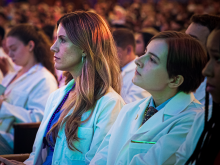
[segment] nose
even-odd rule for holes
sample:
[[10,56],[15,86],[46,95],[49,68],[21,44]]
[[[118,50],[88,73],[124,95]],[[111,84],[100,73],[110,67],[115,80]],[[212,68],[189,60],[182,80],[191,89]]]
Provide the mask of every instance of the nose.
[[214,64],[213,64],[211,59],[210,59],[203,70],[202,73],[205,77],[213,77],[214,75],[213,68]]
[[59,50],[57,46],[56,45],[56,40],[54,43],[50,48],[51,51],[55,53],[57,53]]
[[142,68],[143,66],[142,60],[141,62],[142,57],[138,57],[135,61],[135,63],[138,67]]

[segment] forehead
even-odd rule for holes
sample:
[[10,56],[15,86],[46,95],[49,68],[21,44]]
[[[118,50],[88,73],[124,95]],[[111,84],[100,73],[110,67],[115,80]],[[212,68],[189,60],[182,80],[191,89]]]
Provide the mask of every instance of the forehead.
[[16,37],[15,37],[10,36],[6,38],[6,45],[9,46],[21,43],[21,41]]
[[207,40],[207,48],[210,55],[212,55],[214,53],[219,55],[220,57],[220,30],[214,30],[209,36]]
[[158,56],[161,60],[162,58],[162,60],[167,58],[168,50],[168,46],[165,40],[161,39],[155,39],[153,40],[148,44],[147,49],[147,53],[149,53],[149,52],[154,54]]
[[210,32],[208,28],[207,27],[193,22],[193,23],[190,24],[186,31],[186,35],[187,34],[197,37],[199,40],[202,36],[203,37],[207,38]]
[[63,26],[61,25],[63,24],[59,24],[57,31],[57,33],[58,37],[59,35],[63,35],[66,36],[66,32]]

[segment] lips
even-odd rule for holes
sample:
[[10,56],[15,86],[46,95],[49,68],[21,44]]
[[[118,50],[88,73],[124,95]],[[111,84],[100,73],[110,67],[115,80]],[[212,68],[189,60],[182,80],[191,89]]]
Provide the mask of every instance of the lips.
[[136,75],[142,76],[141,75],[136,69],[135,74]]
[[54,60],[59,60],[61,58],[59,58],[55,56],[54,55]]
[[209,83],[207,83],[207,87],[206,88],[207,92],[211,92],[210,93],[214,91],[215,91],[215,86],[214,86]]

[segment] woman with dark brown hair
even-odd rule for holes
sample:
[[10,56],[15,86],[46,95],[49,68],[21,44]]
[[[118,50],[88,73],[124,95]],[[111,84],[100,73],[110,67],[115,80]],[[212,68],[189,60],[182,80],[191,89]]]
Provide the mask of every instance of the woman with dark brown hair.
[[22,24],[16,26],[11,29],[7,35],[6,42],[9,52],[8,54],[12,60],[15,64],[21,67],[18,71],[9,73],[3,78],[2,84],[5,88],[4,93],[0,97],[0,154],[8,154],[13,153],[13,123],[21,123],[40,122],[43,118],[46,102],[50,94],[57,89],[57,82],[55,76],[53,56],[50,52],[50,42],[42,31],[35,28],[34,26],[26,24]]
[[[57,39],[51,49],[54,53],[55,63],[55,68],[59,70],[66,71],[67,85],[61,88],[55,92],[49,97],[45,111],[45,115],[37,134],[31,155],[24,163],[27,164],[75,164],[79,165],[89,163],[104,137],[114,122],[120,110],[125,103],[118,93],[121,85],[119,63],[117,57],[117,53],[111,33],[103,19],[98,15],[92,12],[79,11],[64,15],[57,23]],[[3,163],[7,164],[5,158]]]
[[183,33],[166,31],[159,33],[152,38],[146,48],[146,51],[144,55],[136,59],[137,69],[133,81],[134,84],[148,91],[153,96],[125,105],[121,110],[114,124],[102,142],[90,164],[93,165],[109,165],[118,164],[141,165],[151,165],[174,164],[176,160],[175,153],[184,141],[191,127],[196,115],[203,111],[202,105],[195,98],[192,92],[196,90],[204,79],[204,77],[201,72],[207,61],[207,57],[203,48],[199,42],[188,35]]

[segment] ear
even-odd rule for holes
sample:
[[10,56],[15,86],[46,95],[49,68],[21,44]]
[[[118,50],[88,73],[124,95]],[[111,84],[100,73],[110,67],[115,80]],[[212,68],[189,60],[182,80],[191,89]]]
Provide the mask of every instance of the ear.
[[184,81],[184,77],[182,75],[178,75],[170,79],[170,81],[168,85],[170,88],[175,89],[173,88],[178,88]]
[[133,47],[130,45],[128,45],[126,49],[127,49],[127,54],[131,54],[129,53],[133,52]]
[[35,45],[34,41],[30,40],[28,44],[29,50],[29,51],[33,51],[33,50],[35,46]]

